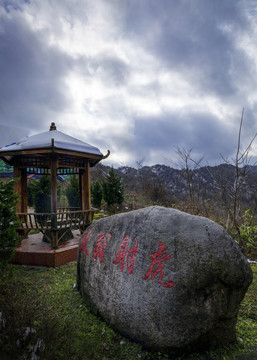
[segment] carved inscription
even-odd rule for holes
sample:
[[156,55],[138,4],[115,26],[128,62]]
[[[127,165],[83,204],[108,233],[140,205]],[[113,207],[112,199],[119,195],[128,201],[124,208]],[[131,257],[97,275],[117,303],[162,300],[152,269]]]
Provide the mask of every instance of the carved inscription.
[[[143,278],[144,280],[148,280],[150,277],[153,281],[158,274],[158,281],[160,285],[166,288],[172,288],[175,284],[169,277],[167,282],[164,282],[163,280],[165,268],[165,262],[171,259],[171,255],[167,254],[167,247],[162,242],[158,241],[158,250],[148,256],[153,260],[146,274]],[[129,274],[132,274],[133,272],[136,256],[140,252],[138,248],[138,243],[137,239],[131,240],[130,236],[126,235],[120,244],[118,251],[115,255],[115,260],[113,261],[113,265],[119,265],[122,273],[124,269],[124,264],[126,264],[126,267]],[[92,256],[95,259],[99,258],[100,263],[102,263],[104,259],[105,252],[108,245],[108,242],[111,238],[111,234],[102,232],[97,234],[97,238]],[[88,230],[83,237],[80,246],[80,251],[84,252],[88,256],[87,244],[88,240],[91,237],[92,231],[91,229],[88,233]]]

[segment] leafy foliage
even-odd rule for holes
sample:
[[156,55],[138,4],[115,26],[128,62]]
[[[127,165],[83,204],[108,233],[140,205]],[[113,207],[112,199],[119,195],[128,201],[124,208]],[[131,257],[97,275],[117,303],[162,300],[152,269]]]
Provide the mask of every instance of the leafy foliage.
[[79,185],[79,181],[77,176],[76,175],[72,175],[68,184],[65,191],[68,201],[70,207],[80,207]]
[[14,252],[15,248],[17,244],[18,237],[16,231],[18,224],[15,214],[16,211],[15,207],[17,202],[17,196],[14,190],[14,185],[15,181],[11,180],[5,183],[0,180],[0,263],[5,264],[10,259]]
[[246,248],[247,248],[247,252],[255,252],[256,255],[257,253],[257,226],[254,222],[254,218],[252,214],[251,209],[248,209],[243,216],[243,223],[240,227],[241,245],[241,247],[243,243]]
[[13,170],[12,166],[5,164],[3,160],[0,159],[0,174],[10,174],[14,171]]
[[110,206],[114,204],[122,204],[124,199],[124,188],[121,182],[121,179],[115,173],[113,168],[110,168],[109,172],[106,177],[103,184],[103,196],[108,206]]

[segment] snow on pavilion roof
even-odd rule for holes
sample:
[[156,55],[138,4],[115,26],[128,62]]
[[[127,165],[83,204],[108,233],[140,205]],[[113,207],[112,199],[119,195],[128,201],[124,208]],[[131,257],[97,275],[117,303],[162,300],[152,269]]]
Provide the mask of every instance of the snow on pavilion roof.
[[21,151],[28,150],[47,149],[52,147],[52,139],[54,139],[54,147],[59,149],[78,152],[100,156],[104,156],[103,155],[98,148],[87,143],[65,134],[59,131],[55,130],[51,130],[38,134],[28,137],[22,139],[10,145],[0,148],[0,157],[1,153]]

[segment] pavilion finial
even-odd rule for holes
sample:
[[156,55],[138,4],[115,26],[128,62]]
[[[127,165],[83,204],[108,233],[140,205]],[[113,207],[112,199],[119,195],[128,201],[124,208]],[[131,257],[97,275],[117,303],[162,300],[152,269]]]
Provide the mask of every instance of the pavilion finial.
[[51,131],[56,130],[57,130],[56,126],[54,122],[52,122],[49,130]]

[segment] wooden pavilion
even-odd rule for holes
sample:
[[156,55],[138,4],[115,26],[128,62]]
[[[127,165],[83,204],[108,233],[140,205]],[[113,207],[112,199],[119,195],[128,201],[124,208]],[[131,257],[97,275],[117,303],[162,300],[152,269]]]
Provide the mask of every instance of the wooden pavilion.
[[[93,212],[91,208],[90,179],[90,168],[109,155],[109,150],[105,156],[101,153],[99,149],[91,145],[74,138],[61,132],[56,129],[55,123],[52,123],[49,131],[25,138],[19,141],[0,149],[0,158],[7,164],[13,166],[13,175],[16,180],[16,190],[19,196],[18,200],[16,213],[21,222],[18,232],[25,238],[30,230],[37,229],[41,231],[44,235],[45,239],[49,241],[53,249],[57,249],[60,243],[72,228],[78,228],[82,232],[92,222]],[[28,212],[27,201],[27,178],[28,174],[48,174],[51,178],[51,213],[34,213]],[[80,209],[63,208],[58,210],[57,206],[57,175],[70,175],[72,174],[78,174],[80,187]]]

